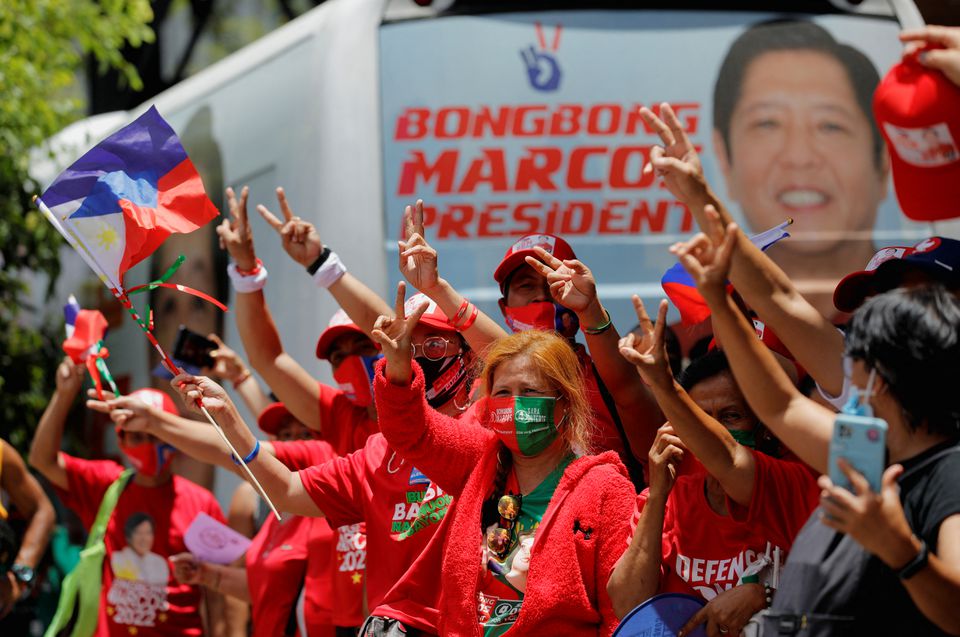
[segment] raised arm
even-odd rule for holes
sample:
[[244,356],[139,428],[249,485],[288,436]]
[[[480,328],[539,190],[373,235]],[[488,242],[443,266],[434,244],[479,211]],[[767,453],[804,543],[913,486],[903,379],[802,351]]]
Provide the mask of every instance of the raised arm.
[[[18,551],[12,563],[29,567],[35,569],[43,556],[51,536],[55,522],[55,514],[53,506],[36,479],[31,475],[19,454],[16,450],[4,441],[0,439],[0,453],[2,453],[2,473],[0,473],[0,485],[18,511],[28,522]],[[10,571],[5,575],[11,586],[2,590],[11,596],[5,600],[0,593],[0,616],[20,598],[20,582]]]
[[[726,494],[734,501],[744,506],[750,505],[755,483],[755,462],[753,454],[745,447],[737,443],[726,428],[699,407],[673,377],[665,351],[664,334],[668,304],[665,300],[660,303],[657,320],[652,333],[646,332],[643,338],[638,338],[632,333],[620,341],[620,351],[624,358],[634,365],[645,383],[649,385],[666,418],[685,445],[704,466],[708,472],[718,480]],[[650,321],[640,298],[634,294],[633,301],[641,326],[649,325]]]
[[[738,292],[749,305],[778,336],[784,344],[825,391],[836,396],[841,393],[843,385],[842,355],[844,346],[842,334],[803,297],[786,274],[739,230],[736,235],[736,249],[728,276]],[[662,104],[660,111],[662,119],[646,108],[641,109],[641,116],[659,135],[664,145],[651,150],[651,161],[644,170],[653,171],[677,199],[687,206],[708,238],[717,244],[722,241],[724,228],[733,222],[732,216],[712,190],[704,178],[699,156],[677,117],[668,104]],[[711,205],[716,212],[713,216],[705,209]]]
[[31,444],[28,460],[30,464],[55,486],[63,490],[69,489],[64,459],[60,455],[60,451],[64,425],[71,406],[81,387],[85,370],[83,366],[75,364],[66,356],[57,369],[55,379],[56,389],[39,422]]
[[[208,378],[182,374],[171,380],[172,386],[178,391],[189,408],[200,413],[197,402],[201,400],[204,407],[221,426],[227,438],[240,454],[253,454],[248,466],[278,509],[284,512],[313,517],[322,517],[323,514],[306,491],[298,472],[292,472],[270,453],[263,453],[261,445],[243,421],[229,397],[221,387]],[[254,452],[259,444],[260,453]]]
[[829,447],[835,416],[833,412],[802,395],[768,349],[756,336],[755,331],[726,292],[726,281],[733,255],[738,247],[736,224],[729,224],[720,248],[702,234],[688,242],[675,245],[671,249],[694,279],[701,294],[710,306],[715,333],[725,352],[738,385],[758,418],[785,444],[806,463],[821,473],[826,472]]
[[378,316],[391,313],[389,305],[366,285],[343,268],[332,269],[329,275],[322,269],[334,267],[334,258],[338,264],[340,259],[323,244],[314,225],[294,215],[286,199],[284,189],[277,187],[276,193],[283,221],[261,204],[256,209],[272,228],[278,232],[284,249],[292,259],[306,269],[313,267],[322,255],[326,256],[315,277],[319,284],[323,284],[354,323],[369,335]]
[[607,583],[607,591],[610,596],[616,615],[621,618],[636,606],[657,594],[660,588],[662,557],[662,538],[667,499],[677,477],[677,471],[684,454],[684,445],[674,433],[669,423],[659,429],[652,447],[649,451],[650,486],[646,500],[639,515],[633,536],[626,551],[618,562]]
[[[320,392],[317,382],[299,363],[284,350],[277,327],[267,306],[262,289],[255,289],[248,292],[237,291],[234,304],[238,329],[250,363],[296,418],[311,428],[322,432],[323,426],[318,408]],[[238,201],[233,190],[228,188],[226,192],[231,218],[225,219],[217,229],[221,244],[229,253],[237,269],[244,272],[252,272],[258,265],[253,239],[246,212],[248,190],[245,186]]]
[[[429,298],[457,325],[466,326],[458,329],[474,352],[483,352],[491,343],[508,334],[499,324],[470,303],[447,281],[439,276],[437,252],[426,242],[423,218],[423,202],[419,199],[413,207],[407,205],[404,215],[404,240],[399,241],[399,268],[406,281]],[[477,317],[472,318],[474,311]]]
[[525,262],[547,278],[552,297],[558,303],[575,312],[582,327],[588,349],[596,369],[615,402],[633,455],[639,459],[645,459],[659,427],[664,421],[660,408],[632,365],[619,354],[620,337],[607,311],[598,298],[595,279],[590,269],[579,260],[562,261],[539,247],[534,249],[540,260],[528,256]]

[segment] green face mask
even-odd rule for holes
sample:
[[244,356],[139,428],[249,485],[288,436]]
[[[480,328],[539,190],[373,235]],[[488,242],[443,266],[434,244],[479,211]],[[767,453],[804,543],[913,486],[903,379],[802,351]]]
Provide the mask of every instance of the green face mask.
[[511,451],[527,457],[536,456],[552,444],[559,434],[558,427],[554,417],[556,398],[524,397],[499,397],[489,399],[489,409],[490,427]]
[[756,448],[756,429],[750,430],[729,430],[729,432],[738,443],[752,449]]

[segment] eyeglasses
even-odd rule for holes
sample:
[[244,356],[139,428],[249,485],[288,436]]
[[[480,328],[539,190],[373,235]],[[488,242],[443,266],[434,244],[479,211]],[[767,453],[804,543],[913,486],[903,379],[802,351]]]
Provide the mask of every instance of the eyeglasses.
[[412,351],[414,357],[418,357],[418,347],[421,353],[420,355],[432,361],[442,360],[447,354],[448,346],[455,343],[439,336],[432,336],[425,339],[422,344],[411,344]]
[[518,521],[522,504],[522,495],[506,494],[499,499],[497,507],[500,518],[500,525],[488,532],[487,537],[487,546],[500,560],[504,559],[514,547],[517,541]]

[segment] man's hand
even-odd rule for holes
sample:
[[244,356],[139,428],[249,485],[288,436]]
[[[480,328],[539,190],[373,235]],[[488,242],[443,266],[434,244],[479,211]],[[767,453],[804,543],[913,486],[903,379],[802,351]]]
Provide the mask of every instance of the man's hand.
[[429,306],[425,301],[408,317],[405,313],[405,282],[400,282],[397,289],[395,317],[381,316],[376,320],[371,335],[374,341],[380,345],[387,361],[385,373],[387,379],[400,386],[409,384],[412,377],[412,333],[420,318]]
[[235,383],[235,381],[245,375],[249,370],[241,357],[232,349],[225,345],[218,335],[211,333],[207,338],[213,341],[217,344],[217,349],[210,352],[210,356],[214,359],[214,364],[212,368],[205,368],[201,370],[204,374]]
[[238,268],[245,271],[253,270],[257,264],[252,234],[248,221],[246,209],[249,189],[245,185],[241,192],[240,200],[238,201],[233,188],[226,188],[226,194],[230,215],[230,219],[224,219],[216,229],[222,249],[226,249]]
[[[87,400],[87,408],[100,413],[108,414],[113,422],[127,431],[151,433],[158,411],[152,406],[139,399],[128,396],[122,396],[118,398],[112,398],[105,401],[93,400]],[[95,398],[95,389],[91,396]]]
[[199,585],[203,584],[203,579],[204,565],[192,554],[188,552],[184,552],[170,557],[169,560],[174,566],[174,576],[177,581],[182,584],[193,585]]
[[85,366],[76,364],[68,357],[64,357],[56,371],[55,380],[56,388],[58,392],[71,399],[78,393],[81,387],[86,369]]
[[[672,383],[673,379],[665,344],[665,325],[668,303],[665,299],[659,305],[656,324],[652,323],[639,296],[634,294],[632,299],[640,328],[620,339],[619,346],[620,353],[627,361],[636,366],[644,383],[651,386],[656,385],[661,386]],[[635,334],[639,331],[640,335]]]
[[426,294],[439,283],[438,261],[437,252],[426,242],[423,218],[423,201],[419,199],[413,207],[407,206],[404,212],[404,240],[398,241],[399,251],[399,270],[406,280],[416,289]]
[[695,148],[669,104],[663,102],[660,109],[661,119],[648,108],[642,107],[639,112],[642,119],[657,132],[663,142],[663,146],[654,146],[650,153],[650,161],[642,170],[648,174],[652,172],[663,181],[669,191],[680,201],[688,206],[701,205],[703,200],[708,196],[709,188],[705,180],[701,163]]
[[704,624],[706,634],[710,637],[736,637],[754,614],[762,610],[766,605],[764,590],[760,584],[751,583],[736,586],[721,593],[711,600],[684,625],[678,633],[678,637],[690,634],[697,626]]
[[211,415],[225,414],[233,410],[233,405],[224,389],[210,378],[183,373],[171,380],[171,385],[180,395],[186,405],[196,413],[202,413],[200,403]]
[[[939,70],[953,83],[960,86],[960,27],[952,27],[929,25],[923,28],[905,31],[900,34],[900,40],[907,44],[904,53],[905,57],[918,53],[918,62],[929,68]],[[925,47],[935,47],[922,51]]]
[[660,498],[664,501],[675,484],[680,464],[685,453],[689,453],[681,440],[675,433],[671,425],[667,423],[659,428],[655,441],[649,452],[649,490],[650,498]]
[[306,269],[314,263],[323,251],[323,245],[314,225],[294,215],[287,201],[283,188],[279,187],[275,190],[284,220],[282,221],[263,205],[258,205],[257,210],[267,223],[280,235],[283,248],[292,259]]
[[16,578],[12,571],[8,571],[5,575],[0,576],[0,619],[4,618],[13,608],[16,603],[20,598],[23,592],[20,581]]
[[[590,269],[579,260],[561,260],[539,247],[535,247],[534,251],[539,258],[527,256],[524,261],[547,279],[553,299],[558,303],[580,315],[594,305],[599,310],[595,279]],[[601,310],[601,319],[605,318]]]

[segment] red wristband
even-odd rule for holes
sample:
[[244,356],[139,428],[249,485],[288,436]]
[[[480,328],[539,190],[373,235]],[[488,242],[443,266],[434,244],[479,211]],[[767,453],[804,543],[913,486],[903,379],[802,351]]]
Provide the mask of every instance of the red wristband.
[[479,314],[479,310],[476,306],[471,304],[472,306],[472,312],[467,320],[456,329],[459,331],[464,331],[469,328],[474,324],[477,319]]
[[462,302],[454,316],[447,321],[450,326],[455,327],[458,322],[462,319],[466,312],[470,304],[468,300],[464,298],[463,302]]
[[257,257],[256,263],[253,269],[249,270],[243,270],[236,266],[236,273],[244,277],[254,276],[259,273],[263,264],[261,259]]

